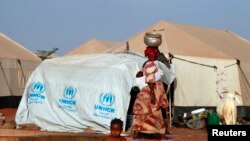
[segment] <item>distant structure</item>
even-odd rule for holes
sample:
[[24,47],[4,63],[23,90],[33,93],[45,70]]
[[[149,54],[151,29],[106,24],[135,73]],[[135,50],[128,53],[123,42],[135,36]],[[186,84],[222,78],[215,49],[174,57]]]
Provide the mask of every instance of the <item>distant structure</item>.
[[112,41],[108,41],[93,39],[92,39],[88,41],[87,42],[82,44],[78,47],[74,49],[66,54],[64,55],[67,56],[75,55],[86,54],[92,54],[103,53],[107,52],[107,50],[111,49],[115,46],[119,44],[118,42]]

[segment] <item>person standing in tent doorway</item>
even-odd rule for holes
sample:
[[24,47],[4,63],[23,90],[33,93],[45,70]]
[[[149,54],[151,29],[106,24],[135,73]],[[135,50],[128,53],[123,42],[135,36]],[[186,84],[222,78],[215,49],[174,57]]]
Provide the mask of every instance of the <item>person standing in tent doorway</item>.
[[164,135],[166,132],[166,123],[163,118],[161,107],[166,108],[168,107],[168,102],[166,93],[162,82],[160,79],[162,77],[163,73],[161,69],[159,67],[157,61],[156,62],[159,52],[158,47],[161,43],[161,39],[159,42],[159,38],[161,38],[160,34],[152,34],[146,33],[146,37],[150,35],[149,39],[151,44],[149,45],[145,51],[145,55],[148,59],[144,64],[142,68],[143,74],[145,78],[145,83],[148,84],[144,87],[142,89],[138,94],[135,101],[133,108],[133,112],[135,115],[132,126],[133,134],[134,137],[137,137],[140,133],[145,134],[150,134],[151,137],[157,135]]

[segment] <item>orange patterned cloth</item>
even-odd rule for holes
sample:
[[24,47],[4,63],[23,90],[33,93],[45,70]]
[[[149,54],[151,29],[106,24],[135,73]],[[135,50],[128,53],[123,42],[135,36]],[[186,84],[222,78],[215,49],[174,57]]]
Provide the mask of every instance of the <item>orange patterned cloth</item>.
[[164,88],[163,83],[160,81],[156,81],[156,85],[155,92],[156,100],[155,104],[151,104],[150,100],[151,102],[150,90],[149,86],[145,86],[140,92],[137,96],[133,109],[133,111],[135,115],[132,127],[132,130],[136,130],[140,132],[149,133],[159,133],[164,134],[165,132],[165,124],[163,120],[161,109],[161,107],[166,108],[168,107],[168,102],[166,94]]

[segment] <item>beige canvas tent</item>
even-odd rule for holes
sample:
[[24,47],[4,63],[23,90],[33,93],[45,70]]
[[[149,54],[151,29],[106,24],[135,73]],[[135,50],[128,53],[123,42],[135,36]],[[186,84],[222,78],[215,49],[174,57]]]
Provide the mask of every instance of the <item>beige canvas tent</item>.
[[250,83],[249,85],[250,77],[250,47],[248,41],[228,31],[205,28],[196,26],[184,25],[162,21],[134,36],[122,44],[117,46],[113,49],[109,50],[109,52],[121,52],[128,51],[138,53],[144,56],[144,51],[146,47],[144,43],[144,36],[146,32],[159,32],[162,36],[162,43],[159,49],[168,57],[169,53],[173,55],[172,62],[176,67],[176,84],[174,92],[174,104],[175,106],[174,111],[175,115],[202,107],[215,107],[220,100],[218,92],[223,86],[231,90],[236,91],[241,94],[240,100],[242,100],[238,107],[239,109],[238,115],[250,117]]
[[22,95],[24,90],[25,84],[27,82],[28,78],[34,69],[39,65],[41,61],[40,58],[13,40],[1,33],[0,34],[0,87],[0,107],[2,107],[17,106],[18,102],[18,99],[20,99]]
[[107,51],[105,50],[107,50],[118,44],[117,42],[111,41],[105,41],[101,40],[91,39],[91,40],[83,44],[82,44],[78,47],[66,54],[65,56],[75,55],[80,54],[90,54],[103,53]]

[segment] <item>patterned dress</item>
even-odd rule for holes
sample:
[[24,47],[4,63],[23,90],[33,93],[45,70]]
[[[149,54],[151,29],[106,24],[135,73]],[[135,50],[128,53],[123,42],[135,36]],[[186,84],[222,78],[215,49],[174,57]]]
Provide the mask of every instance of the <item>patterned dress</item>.
[[163,83],[160,81],[156,81],[155,85],[156,84],[154,92],[155,92],[156,101],[155,104],[150,103],[151,99],[151,95],[149,86],[145,86],[140,92],[137,96],[133,109],[133,111],[135,115],[132,127],[132,131],[133,130],[145,133],[159,133],[164,134],[165,132],[165,124],[163,120],[161,109],[161,107],[166,108],[168,107],[168,102],[166,94],[164,88]]

